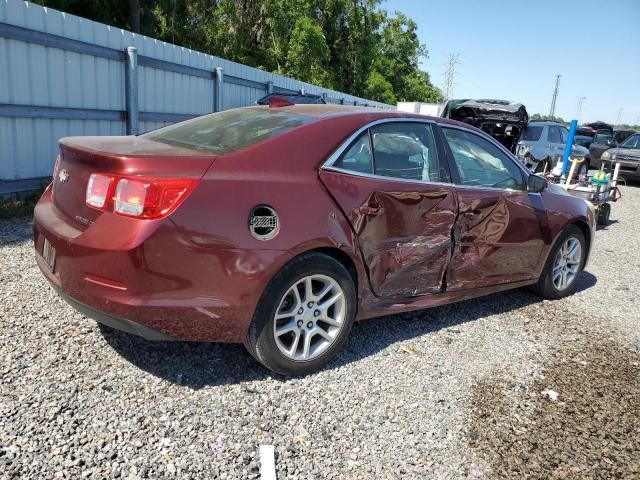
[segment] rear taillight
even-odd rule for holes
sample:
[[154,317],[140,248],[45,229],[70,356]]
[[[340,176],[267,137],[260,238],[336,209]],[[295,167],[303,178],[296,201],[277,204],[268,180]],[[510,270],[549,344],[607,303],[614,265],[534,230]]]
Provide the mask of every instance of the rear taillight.
[[108,196],[110,192],[111,188],[112,177],[110,176],[95,173],[90,175],[86,192],[86,203],[90,206],[95,208],[102,209],[106,205]]
[[124,215],[135,216],[141,216],[144,211],[148,189],[150,188],[150,184],[135,180],[120,179],[117,184],[114,200],[114,212]]
[[160,218],[168,215],[182,202],[195,185],[196,181],[189,179],[174,179],[142,177],[124,177],[116,175],[100,174],[92,174],[88,181],[86,198],[89,206],[103,210],[110,210],[119,215],[148,219]]

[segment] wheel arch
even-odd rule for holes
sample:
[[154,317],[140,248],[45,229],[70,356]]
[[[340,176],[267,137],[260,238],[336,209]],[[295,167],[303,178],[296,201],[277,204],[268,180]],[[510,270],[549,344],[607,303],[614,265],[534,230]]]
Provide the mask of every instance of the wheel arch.
[[585,256],[583,267],[583,269],[586,265],[590,255],[592,242],[592,231],[588,224],[585,220],[577,219],[568,225],[574,225],[578,227],[582,232],[584,236],[587,248],[587,252]]
[[558,228],[552,238],[547,251],[541,259],[542,260],[539,264],[539,269],[537,272],[538,277],[541,275],[550,258],[554,248],[556,246],[559,239],[567,228],[571,226],[576,226],[583,233],[587,247],[587,254],[585,258],[585,266],[586,264],[591,250],[592,238],[592,232],[587,220],[582,218],[573,218],[562,225],[561,228]]
[[359,285],[358,270],[355,263],[351,257],[351,256],[339,248],[335,247],[319,247],[300,253],[299,255],[306,253],[316,252],[321,253],[333,258],[345,267],[353,280],[356,292],[358,292]]
[[592,233],[590,228],[587,222],[583,220],[579,219],[578,219],[569,224],[570,225],[576,225],[582,232],[585,238],[585,240],[587,244],[587,247],[590,251],[591,243],[591,237]]

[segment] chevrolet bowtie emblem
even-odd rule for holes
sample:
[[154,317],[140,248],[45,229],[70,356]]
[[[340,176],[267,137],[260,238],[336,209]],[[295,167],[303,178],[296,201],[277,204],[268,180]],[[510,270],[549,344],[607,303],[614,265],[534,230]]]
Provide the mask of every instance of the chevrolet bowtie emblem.
[[58,174],[58,178],[61,183],[67,183],[70,177],[70,175],[68,171],[64,169],[62,169]]

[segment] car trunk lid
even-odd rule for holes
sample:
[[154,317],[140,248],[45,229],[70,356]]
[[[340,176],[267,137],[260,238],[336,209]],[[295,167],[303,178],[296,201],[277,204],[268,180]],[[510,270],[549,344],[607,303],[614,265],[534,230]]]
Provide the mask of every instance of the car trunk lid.
[[52,184],[54,204],[64,214],[75,223],[86,227],[95,221],[103,212],[88,206],[85,201],[86,190],[89,177],[92,173],[108,173],[131,176],[147,176],[190,179],[197,179],[202,177],[212,163],[215,157],[208,153],[150,140],[143,137],[68,137],[60,140],[60,153]]

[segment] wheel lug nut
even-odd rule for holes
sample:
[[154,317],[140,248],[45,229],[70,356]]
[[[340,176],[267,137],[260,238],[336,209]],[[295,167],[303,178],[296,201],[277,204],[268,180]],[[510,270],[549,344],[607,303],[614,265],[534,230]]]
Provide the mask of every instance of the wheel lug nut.
[[298,314],[302,314],[303,312],[303,308],[302,307],[298,310]]
[[302,327],[303,323],[303,321],[302,320],[298,320],[297,325],[298,327]]
[[308,322],[307,327],[307,328],[311,329],[313,326],[312,322]]
[[314,316],[317,317],[320,315],[320,311],[319,310],[315,310],[314,312]]
[[308,307],[311,308],[312,308],[314,304],[311,300],[309,303],[308,301]]

